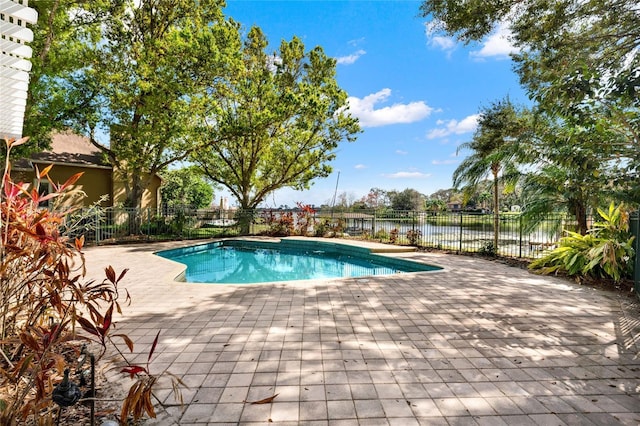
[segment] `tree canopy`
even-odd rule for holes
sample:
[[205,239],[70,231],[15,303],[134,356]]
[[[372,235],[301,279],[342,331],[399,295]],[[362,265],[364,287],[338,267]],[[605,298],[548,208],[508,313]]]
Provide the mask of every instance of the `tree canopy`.
[[23,134],[30,136],[30,142],[12,150],[12,157],[24,157],[34,152],[39,152],[49,147],[51,130],[65,128],[64,118],[74,114],[74,109],[83,108],[83,103],[71,101],[70,84],[79,68],[92,62],[93,54],[91,44],[99,42],[101,35],[101,27],[111,10],[112,1],[103,0],[79,0],[69,1],[56,0],[31,2],[30,6],[38,12],[38,24],[31,27],[35,38],[28,46],[33,49],[32,64],[25,112]]
[[425,204],[426,196],[415,189],[408,188],[402,191],[389,191],[388,194],[391,204],[391,208],[394,210],[408,211],[413,210],[424,210]]
[[[223,2],[216,0],[177,0],[166,2],[144,0],[138,3],[127,1],[105,2],[107,11],[100,20],[99,31],[91,37],[72,35],[65,37],[52,32],[51,36],[59,45],[59,51],[83,52],[83,62],[68,64],[70,71],[55,74],[55,67],[51,66],[52,74],[43,80],[59,99],[48,110],[58,112],[57,125],[65,125],[89,137],[122,176],[129,206],[139,208],[143,191],[151,176],[175,161],[183,159],[196,147],[191,136],[202,106],[202,98],[206,91],[214,90],[216,82],[234,65],[239,49],[237,25],[224,19],[221,9]],[[65,8],[66,12],[92,16],[91,2],[78,5],[81,9]],[[109,134],[109,145],[99,143],[99,134]],[[54,21],[65,19],[52,14]]]
[[214,192],[212,184],[205,179],[199,169],[194,166],[178,169],[165,171],[162,175],[163,182],[161,187],[162,203],[171,206],[188,206],[196,208],[204,208],[210,206],[213,200]]
[[307,189],[315,178],[328,176],[332,170],[329,163],[335,156],[335,151],[340,140],[353,141],[359,130],[358,122],[345,111],[347,95],[338,85],[335,78],[336,60],[326,56],[320,46],[305,52],[303,42],[296,37],[289,41],[283,40],[277,52],[267,52],[267,39],[258,27],[252,27],[248,34],[241,51],[241,64],[225,81],[224,96],[212,101],[210,115],[202,132],[203,142],[207,146],[191,159],[202,167],[208,177],[227,188],[235,197],[243,209],[254,209],[274,190],[285,187]]
[[[604,127],[618,134],[611,139],[604,139],[599,142],[608,145],[605,151],[612,156],[607,158],[601,157],[603,162],[625,159],[618,170],[623,180],[635,182],[634,188],[640,187],[640,88],[640,16],[636,0],[587,1],[577,0],[560,0],[552,2],[537,0],[523,2],[516,0],[493,2],[474,0],[462,2],[451,0],[425,0],[420,7],[421,15],[431,18],[431,28],[455,37],[466,43],[480,40],[499,27],[508,28],[511,42],[521,49],[513,56],[520,81],[541,110],[562,120],[568,119],[586,128]],[[589,140],[574,140],[574,144],[590,143]],[[628,193],[638,199],[638,191]]]

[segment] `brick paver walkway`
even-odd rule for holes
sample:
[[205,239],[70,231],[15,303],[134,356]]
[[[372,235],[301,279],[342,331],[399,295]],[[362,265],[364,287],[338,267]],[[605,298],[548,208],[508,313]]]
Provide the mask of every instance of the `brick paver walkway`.
[[[177,283],[172,280],[180,271],[180,266],[151,254],[169,245],[94,247],[86,251],[89,270],[98,274],[108,265],[131,268],[123,283],[134,299],[117,326],[136,341],[142,363],[159,328],[162,335],[151,368],[155,372],[166,370],[180,377],[190,388],[183,391],[185,405],[162,408],[152,423],[166,425],[219,424],[400,425],[595,425],[640,425],[640,319],[638,305],[623,295],[576,285],[558,278],[535,276],[521,269],[481,259],[433,253],[409,253],[393,254],[446,267],[442,272],[321,281],[230,286]],[[167,381],[162,381],[157,395],[168,404],[174,403]],[[249,404],[277,394],[269,404]]]

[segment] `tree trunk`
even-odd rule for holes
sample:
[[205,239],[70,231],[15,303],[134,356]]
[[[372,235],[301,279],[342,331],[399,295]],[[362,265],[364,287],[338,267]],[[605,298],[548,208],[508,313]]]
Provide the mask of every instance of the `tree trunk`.
[[250,233],[251,224],[253,220],[255,212],[254,208],[246,207],[241,207],[241,211],[238,212],[238,217],[239,231],[240,235],[249,235]]
[[587,217],[587,210],[585,206],[581,203],[574,206],[574,212],[578,226],[578,232],[582,235],[586,235],[588,230]]
[[127,195],[126,206],[130,209],[128,213],[128,217],[129,235],[136,235],[140,234],[140,231],[142,219],[141,209],[142,205],[142,199],[144,191],[143,183],[141,178],[138,174],[132,173],[129,192]]

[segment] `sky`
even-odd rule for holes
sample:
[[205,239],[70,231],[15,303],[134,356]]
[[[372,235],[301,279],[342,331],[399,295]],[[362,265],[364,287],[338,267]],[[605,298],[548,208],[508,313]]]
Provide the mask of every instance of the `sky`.
[[[315,205],[331,204],[334,194],[346,193],[348,200],[359,200],[373,188],[401,191],[410,187],[428,196],[438,190],[450,188],[452,173],[468,152],[456,150],[459,145],[470,140],[477,125],[478,110],[508,95],[514,103],[527,103],[526,94],[519,84],[509,55],[514,49],[509,43],[504,29],[500,28],[481,42],[466,46],[454,39],[430,32],[427,18],[418,17],[420,1],[366,1],[362,0],[342,1],[317,0],[313,1],[227,0],[226,15],[241,23],[247,32],[254,24],[261,28],[269,40],[268,52],[276,51],[281,41],[299,37],[307,50],[320,45],[327,55],[337,59],[337,83],[349,95],[349,112],[359,118],[362,131],[354,143],[342,142],[336,152],[337,158],[332,162],[333,172],[329,177],[315,180],[309,191],[278,190],[263,203],[264,207],[295,206],[296,202]],[[230,205],[237,204],[225,191],[216,191],[216,198],[228,196]]]

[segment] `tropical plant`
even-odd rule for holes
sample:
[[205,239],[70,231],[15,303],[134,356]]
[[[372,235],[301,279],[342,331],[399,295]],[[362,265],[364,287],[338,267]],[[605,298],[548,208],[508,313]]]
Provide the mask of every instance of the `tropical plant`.
[[273,236],[287,236],[292,235],[294,228],[294,218],[291,211],[275,211],[270,209],[262,211],[261,216],[263,221],[268,227],[267,234]]
[[315,216],[316,211],[311,205],[300,203],[302,202],[297,202],[296,204],[299,210],[296,213],[296,217],[295,221],[296,225],[296,233],[299,235],[306,236],[309,228],[314,226],[316,221]]
[[[0,424],[10,426],[29,421],[40,424],[53,424],[57,412],[52,400],[53,391],[64,376],[64,382],[68,380],[68,371],[74,367],[83,343],[91,342],[93,348],[99,350],[98,359],[109,349],[120,355],[124,364],[121,371],[136,379],[124,402],[121,414],[124,422],[131,414],[136,420],[144,415],[155,416],[151,395],[156,376],[150,373],[148,367],[130,363],[117,343],[122,343],[132,352],[135,343],[126,335],[114,332],[116,314],[122,312],[121,303],[129,301],[129,294],[119,286],[126,273],[126,269],[118,274],[110,265],[105,270],[106,277],[102,282],[84,281],[85,271],[83,251],[84,236],[71,240],[59,231],[69,211],[54,212],[42,207],[44,203],[68,192],[81,174],[74,175],[61,185],[56,183],[48,177],[51,166],[36,172],[36,182],[31,190],[28,185],[14,182],[10,176],[10,164],[7,159],[0,184],[0,362]],[[46,195],[40,195],[36,189],[44,179],[54,190]],[[25,143],[27,139],[16,140],[6,140],[7,153],[13,147]],[[153,355],[158,339],[157,335],[148,357]]]
[[394,228],[390,231],[389,236],[390,242],[391,244],[395,244],[398,242],[399,232],[398,228]]
[[497,252],[497,248],[492,241],[483,244],[478,251],[479,254],[486,256],[492,257],[496,257],[498,253]]
[[314,227],[315,229],[314,236],[319,237],[323,237],[328,234],[330,227],[330,220],[328,219],[324,219]]
[[570,276],[598,278],[606,277],[618,281],[625,277],[630,275],[634,256],[633,241],[635,237],[629,235],[628,224],[628,216],[622,204],[616,207],[612,202],[607,211],[598,208],[598,213],[603,221],[595,222],[586,235],[566,230],[567,236],[561,239],[558,247],[551,251],[543,257],[532,262],[529,267],[543,274],[564,273]]
[[613,199],[613,176],[610,161],[602,161],[615,155],[611,150],[612,141],[616,141],[616,134],[601,123],[591,123],[571,117],[560,119],[541,112],[536,115],[529,130],[530,136],[523,139],[518,153],[520,162],[527,165],[529,172],[524,175],[520,182],[524,206],[524,218],[527,231],[535,228],[541,219],[552,213],[568,213],[574,217],[578,224],[578,232],[584,235],[588,229],[587,218],[589,211]]
[[389,234],[384,227],[380,229],[375,232],[375,233],[374,237],[379,240],[381,241],[385,241],[389,239]]
[[494,246],[498,247],[500,221],[499,219],[500,203],[499,180],[503,180],[507,190],[514,188],[515,181],[519,175],[514,158],[514,152],[510,145],[514,145],[517,139],[526,130],[523,121],[524,112],[515,107],[507,97],[481,110],[477,129],[472,140],[459,146],[458,151],[468,148],[471,152],[454,171],[453,178],[453,183],[456,188],[464,186],[466,197],[476,192],[478,184],[484,181],[488,175],[492,178],[493,207],[494,217]]

